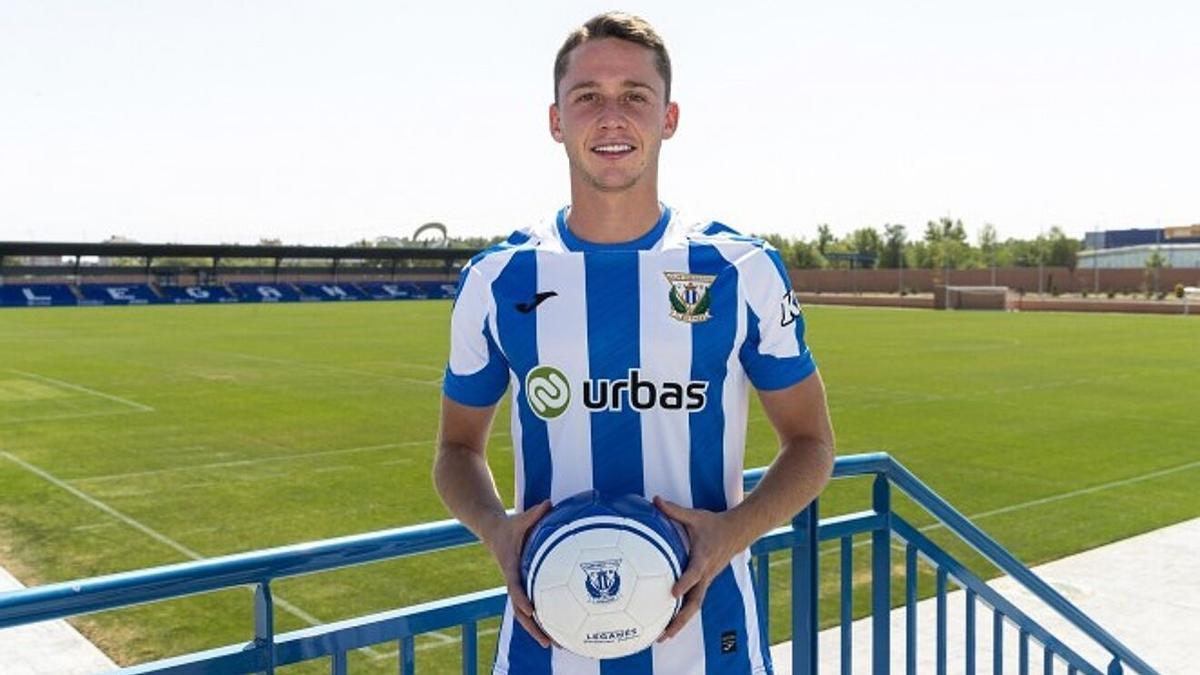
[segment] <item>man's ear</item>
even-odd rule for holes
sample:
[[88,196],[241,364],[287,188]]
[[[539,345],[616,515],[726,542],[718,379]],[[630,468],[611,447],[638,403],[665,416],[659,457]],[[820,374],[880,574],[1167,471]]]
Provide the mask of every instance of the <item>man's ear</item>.
[[552,103],[549,108],[549,129],[552,137],[559,143],[563,143],[563,134],[561,128],[559,111],[556,103]]
[[667,107],[662,136],[662,138],[667,139],[671,138],[674,134],[677,128],[679,119],[679,109],[678,104],[674,102],[670,102]]

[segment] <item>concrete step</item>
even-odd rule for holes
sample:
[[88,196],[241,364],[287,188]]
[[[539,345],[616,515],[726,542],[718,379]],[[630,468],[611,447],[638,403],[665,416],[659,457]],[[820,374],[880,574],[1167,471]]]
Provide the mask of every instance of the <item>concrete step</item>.
[[[7,675],[88,675],[115,669],[116,664],[63,619],[4,629],[0,629],[0,673]],[[18,590],[24,587],[19,581],[4,569],[0,567],[0,592]]]
[[[1151,666],[1165,674],[1196,672],[1195,652],[1200,641],[1200,522],[1198,518],[1035,567],[1033,571]],[[989,585],[1090,662],[1104,670],[1111,657],[1008,576],[990,581]],[[947,594],[947,662],[949,673],[966,673],[965,614],[965,593],[959,590]],[[917,603],[917,673],[936,673],[936,600],[932,598]],[[976,600],[976,673],[993,673],[993,616],[991,610]],[[869,617],[853,622],[852,673],[870,673],[871,629]],[[818,647],[820,674],[841,673],[840,645],[841,630],[837,627],[820,632]],[[905,611],[903,607],[891,611],[891,673],[905,673]],[[1017,672],[1018,632],[1007,621],[1001,634],[1005,673]],[[790,642],[771,647],[777,675],[792,673]],[[1043,658],[1041,647],[1030,641],[1030,672],[1042,672]],[[1060,660],[1054,672],[1067,672]]]

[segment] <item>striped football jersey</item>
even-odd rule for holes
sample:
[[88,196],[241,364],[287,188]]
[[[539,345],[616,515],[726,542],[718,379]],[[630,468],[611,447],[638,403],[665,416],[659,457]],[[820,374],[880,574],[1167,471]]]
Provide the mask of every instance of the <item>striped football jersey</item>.
[[[760,239],[744,236],[717,222],[687,222],[666,207],[652,231],[631,242],[595,244],[575,237],[568,228],[565,208],[552,221],[519,233],[476,256],[463,270],[451,321],[451,349],[443,390],[450,399],[469,406],[492,406],[511,387],[516,509],[559,500],[584,490],[659,496],[685,506],[722,512],[741,501],[749,387],[772,391],[794,385],[816,370],[804,338],[804,320],[778,252]],[[557,648],[542,649],[505,610],[493,673],[500,675],[693,675],[771,673],[769,652],[759,624],[747,552],[741,553],[712,583],[699,614],[674,638],[630,657],[608,660],[587,659]]]

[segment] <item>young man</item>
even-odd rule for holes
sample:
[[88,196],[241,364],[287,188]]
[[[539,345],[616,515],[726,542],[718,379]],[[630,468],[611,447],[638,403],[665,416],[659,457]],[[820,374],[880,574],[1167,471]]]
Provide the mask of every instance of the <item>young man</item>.
[[[452,345],[445,383],[435,483],[448,508],[485,543],[505,576],[509,595],[493,672],[500,675],[583,674],[727,675],[772,672],[757,614],[746,551],[754,540],[807,505],[823,489],[832,468],[833,440],[822,382],[804,341],[804,322],[780,257],[769,245],[714,222],[689,223],[657,200],[657,173],[660,144],[676,132],[680,108],[670,100],[670,62],[661,40],[645,20],[611,12],[594,18],[568,36],[555,63],[555,99],[549,110],[550,134],[567,150],[572,202],[550,223],[521,232],[475,258],[463,272],[452,320]],[[553,646],[534,621],[535,610],[521,588],[519,562],[524,536],[552,503],[585,489],[645,495],[689,531],[690,564],[673,591],[685,599],[682,610],[654,647],[621,660],[589,660]],[[496,405],[511,381],[516,515],[506,515],[486,459],[486,444]],[[742,474],[750,385],[754,386],[780,441],[779,453],[758,487],[743,499]]]

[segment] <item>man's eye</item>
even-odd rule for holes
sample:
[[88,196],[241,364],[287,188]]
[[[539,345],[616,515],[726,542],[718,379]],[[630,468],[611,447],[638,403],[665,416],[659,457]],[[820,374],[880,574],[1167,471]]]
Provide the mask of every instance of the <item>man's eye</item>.
[[591,92],[583,93],[576,97],[575,102],[590,102],[596,100],[596,94]]
[[647,99],[645,96],[639,93],[631,93],[626,94],[626,100],[637,103],[644,103]]

